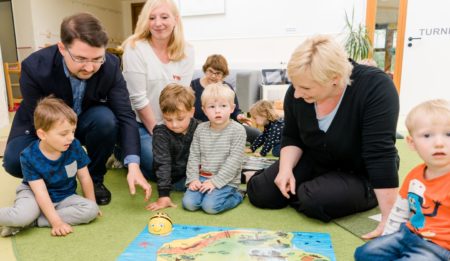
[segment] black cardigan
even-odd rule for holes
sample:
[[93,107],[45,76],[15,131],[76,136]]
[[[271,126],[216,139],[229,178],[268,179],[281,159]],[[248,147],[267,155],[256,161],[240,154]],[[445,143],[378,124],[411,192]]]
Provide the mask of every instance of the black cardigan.
[[306,103],[302,98],[294,99],[294,89],[291,85],[287,92],[284,103],[285,113],[285,126],[282,139],[282,147],[292,145],[300,147],[305,155],[312,160],[313,171],[318,174],[325,173],[329,171],[344,171],[366,176],[374,188],[389,188],[398,187],[398,154],[395,146],[396,136],[396,129],[399,110],[399,101],[398,94],[392,81],[384,72],[376,68],[353,63],[354,67],[351,76],[351,85],[347,86],[342,101],[330,126],[326,133],[319,129],[315,111],[314,104]]

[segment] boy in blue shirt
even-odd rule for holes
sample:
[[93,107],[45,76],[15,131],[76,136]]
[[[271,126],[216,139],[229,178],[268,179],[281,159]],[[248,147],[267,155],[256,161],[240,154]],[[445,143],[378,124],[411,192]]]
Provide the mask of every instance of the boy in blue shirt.
[[[14,235],[24,228],[33,226],[44,227],[52,227],[51,236],[65,236],[73,231],[72,225],[76,225],[91,222],[100,212],[96,203],[93,185],[87,166],[90,161],[86,153],[81,146],[79,141],[74,139],[77,117],[74,111],[61,100],[50,97],[39,102],[34,113],[34,123],[38,139],[21,152],[20,160],[23,174],[23,183],[18,186],[14,206],[0,209],[0,233],[2,237]],[[85,198],[76,194],[77,181],[75,177],[79,178]]]

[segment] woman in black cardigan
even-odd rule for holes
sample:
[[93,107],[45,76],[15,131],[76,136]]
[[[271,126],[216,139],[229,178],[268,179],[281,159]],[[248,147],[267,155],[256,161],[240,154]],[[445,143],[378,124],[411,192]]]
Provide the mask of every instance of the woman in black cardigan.
[[390,210],[395,200],[398,183],[398,156],[395,144],[396,128],[399,109],[398,95],[391,79],[379,69],[358,64],[348,59],[344,48],[328,36],[316,36],[302,43],[292,55],[287,68],[292,85],[287,92],[284,103],[285,119],[280,160],[266,170],[256,173],[248,182],[248,195],[251,203],[258,207],[277,209],[289,205],[308,216],[325,221],[367,210],[379,205],[382,215],[382,220],[376,229],[363,237],[368,238],[375,237],[381,234]]

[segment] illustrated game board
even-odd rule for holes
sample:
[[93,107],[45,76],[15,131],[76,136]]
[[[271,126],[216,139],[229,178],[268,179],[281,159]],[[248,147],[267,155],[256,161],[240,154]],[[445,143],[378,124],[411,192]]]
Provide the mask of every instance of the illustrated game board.
[[259,170],[267,168],[273,164],[276,160],[276,159],[261,157],[250,156],[246,155],[244,159],[243,165],[242,168],[244,170]]
[[119,261],[140,260],[177,261],[191,260],[202,261],[210,260],[219,261],[240,260],[238,261],[253,260],[306,260],[311,261],[316,260],[335,260],[334,252],[329,234],[321,233],[289,232],[284,232],[265,230],[234,228],[201,226],[183,225],[175,224],[171,233],[165,236],[152,235],[148,232],[147,225],[143,230],[118,258]]

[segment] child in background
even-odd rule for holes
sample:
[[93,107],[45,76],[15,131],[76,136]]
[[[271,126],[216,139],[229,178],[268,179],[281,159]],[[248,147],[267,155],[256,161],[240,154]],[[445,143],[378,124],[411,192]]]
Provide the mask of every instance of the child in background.
[[[282,131],[284,126],[284,121],[276,112],[271,102],[263,100],[260,100],[253,105],[250,109],[250,113],[252,117],[258,126],[263,126],[264,130],[262,134],[258,136],[256,140],[253,143],[250,148],[246,149],[246,152],[253,152],[255,156],[266,156],[272,149],[272,155],[276,157],[280,157]],[[263,147],[260,152],[255,152],[260,146],[264,146]]]
[[450,199],[449,195],[450,181],[450,101],[440,100],[432,100],[420,104],[411,110],[406,119],[406,125],[410,135],[406,140],[412,149],[416,150],[424,162],[412,170],[406,177],[400,190],[399,195],[386,223],[383,236],[375,239],[356,249],[355,260],[450,260]]
[[159,104],[163,115],[164,124],[158,125],[153,129],[153,144],[154,160],[153,164],[156,177],[159,196],[157,201],[149,204],[146,208],[153,211],[170,207],[176,207],[170,197],[170,190],[181,191],[185,191],[186,173],[186,167],[189,155],[189,151],[190,147],[198,121],[193,118],[195,97],[193,92],[190,88],[177,84],[170,84],[162,90],[159,100]]
[[191,145],[189,158],[187,168],[187,177],[186,184],[188,188],[183,198],[183,207],[188,210],[195,211],[201,208],[208,214],[216,214],[235,207],[242,202],[244,194],[239,191],[241,166],[243,162],[244,150],[246,139],[246,135],[244,127],[240,124],[230,119],[230,115],[233,111],[235,107],[234,101],[235,95],[233,91],[227,85],[220,83],[207,85],[201,97],[202,107],[210,122],[202,122],[197,128]]
[[[74,111],[61,100],[49,97],[39,102],[34,113],[34,125],[39,139],[29,145],[21,154],[20,159],[23,175],[23,183],[19,185],[16,191],[16,199],[13,207],[0,209],[0,235],[4,237],[14,235],[24,228],[33,226],[44,227],[52,227],[51,236],[64,236],[74,231],[72,225],[88,223],[96,218],[97,214],[101,214],[96,203],[93,185],[87,166],[90,160],[78,141],[74,139],[77,117]],[[77,181],[76,176],[80,182],[85,198],[76,194]]]
[[[217,54],[209,55],[202,67],[204,73],[203,77],[195,79],[191,81],[191,88],[195,91],[196,100],[195,104],[196,110],[193,117],[201,121],[209,121],[202,109],[201,97],[204,90],[208,85],[215,83],[221,83],[225,84],[234,91],[232,85],[224,80],[228,76],[230,72],[228,67],[228,63],[224,56]],[[238,98],[235,94],[234,105],[235,103],[235,108],[231,114],[231,118],[243,124],[246,131],[247,137],[247,142],[252,143],[260,135],[260,131],[256,128],[248,126],[251,124],[250,119],[245,116],[239,108]]]

